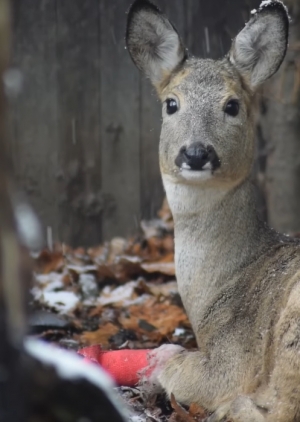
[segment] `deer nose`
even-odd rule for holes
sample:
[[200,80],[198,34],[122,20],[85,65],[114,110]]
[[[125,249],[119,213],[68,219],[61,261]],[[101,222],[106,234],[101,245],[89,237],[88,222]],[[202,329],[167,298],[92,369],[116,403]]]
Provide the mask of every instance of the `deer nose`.
[[177,157],[175,163],[178,167],[182,168],[184,164],[190,168],[190,169],[195,171],[203,169],[204,165],[210,161],[210,155],[208,149],[200,142],[195,142],[186,147],[181,148]]

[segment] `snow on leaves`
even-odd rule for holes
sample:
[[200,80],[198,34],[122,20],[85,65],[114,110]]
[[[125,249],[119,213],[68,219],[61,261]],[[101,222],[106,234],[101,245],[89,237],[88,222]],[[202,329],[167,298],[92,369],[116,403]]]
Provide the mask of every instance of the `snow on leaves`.
[[179,343],[185,347],[195,347],[195,340],[178,294],[174,266],[173,221],[166,201],[156,220],[142,222],[140,234],[130,239],[116,238],[97,247],[87,249],[79,248],[74,250],[66,245],[56,245],[53,251],[44,250],[34,256],[35,266],[34,284],[31,290],[33,310],[45,310],[51,313],[56,313],[61,318],[68,321],[66,331],[60,326],[56,329],[45,324],[44,331],[43,326],[39,321],[38,336],[52,342],[76,348],[99,343],[106,349],[124,347],[135,348],[156,347],[166,342]]
[[[75,349],[99,343],[103,349],[125,349],[154,348],[167,343],[173,343],[192,349],[196,347],[196,342],[179,296],[175,279],[173,232],[173,222],[166,201],[156,220],[141,222],[141,231],[136,237],[127,239],[117,238],[96,247],[87,249],[81,248],[73,249],[64,245],[56,245],[53,251],[44,250],[34,256],[35,269],[33,285],[31,291],[31,307],[32,311],[31,336],[38,337],[65,348]],[[152,402],[145,401],[138,389],[120,388],[119,392],[132,410],[131,420],[144,422],[149,419],[160,421],[179,421],[202,420],[202,414],[191,413],[191,409],[173,408],[164,397],[154,398]]]

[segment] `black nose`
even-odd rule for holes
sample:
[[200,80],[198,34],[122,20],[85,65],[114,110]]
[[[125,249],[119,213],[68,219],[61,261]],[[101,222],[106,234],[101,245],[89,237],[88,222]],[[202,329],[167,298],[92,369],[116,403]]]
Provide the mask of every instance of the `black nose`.
[[178,167],[182,167],[183,163],[189,166],[191,170],[202,170],[205,164],[210,161],[210,157],[211,147],[209,148],[205,147],[201,142],[196,142],[186,147],[182,147],[175,161],[175,163]]

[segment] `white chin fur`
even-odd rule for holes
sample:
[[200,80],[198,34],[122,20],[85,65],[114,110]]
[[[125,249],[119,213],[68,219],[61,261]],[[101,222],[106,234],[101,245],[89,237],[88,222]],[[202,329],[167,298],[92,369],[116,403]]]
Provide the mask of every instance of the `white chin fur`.
[[212,173],[211,169],[206,169],[199,171],[194,171],[185,169],[181,169],[180,174],[185,180],[192,181],[203,181],[212,178]]

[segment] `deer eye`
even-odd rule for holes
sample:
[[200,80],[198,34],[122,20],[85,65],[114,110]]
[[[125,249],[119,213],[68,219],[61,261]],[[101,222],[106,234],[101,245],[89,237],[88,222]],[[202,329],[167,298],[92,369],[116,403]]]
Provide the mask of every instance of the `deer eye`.
[[178,111],[178,105],[176,100],[174,99],[167,99],[166,102],[166,110],[168,115],[171,115]]
[[235,117],[238,115],[240,107],[239,102],[236,100],[229,100],[224,109],[225,113],[233,117]]

